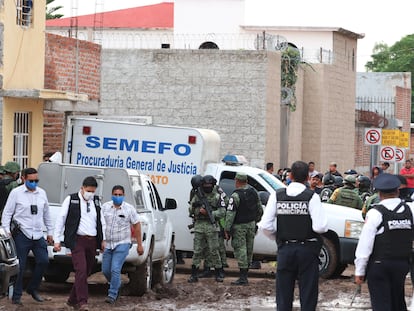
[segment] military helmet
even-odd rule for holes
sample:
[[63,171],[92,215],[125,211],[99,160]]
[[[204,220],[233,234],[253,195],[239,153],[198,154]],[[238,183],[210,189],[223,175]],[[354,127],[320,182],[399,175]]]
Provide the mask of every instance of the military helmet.
[[355,187],[356,180],[355,176],[351,175],[347,175],[345,178],[344,180],[343,178],[343,184],[347,184],[354,185]]
[[333,185],[335,183],[335,179],[333,175],[329,173],[328,173],[324,175],[322,181],[324,185]]
[[356,170],[352,169],[349,169],[343,173],[346,175],[354,175],[358,174]]
[[200,175],[196,175],[191,178],[191,184],[194,189],[195,189],[201,186],[202,180],[203,177]]
[[371,184],[371,181],[369,177],[363,175],[359,175],[357,179],[359,183],[359,187],[362,188],[368,188],[366,189],[370,188]]
[[19,164],[15,162],[9,161],[4,166],[4,171],[7,173],[16,173],[20,171],[20,166]]
[[207,175],[203,177],[202,176],[201,183],[202,184],[210,184],[215,185],[217,181],[216,180],[212,175]]
[[340,176],[334,176],[335,181],[334,182],[335,187],[341,187],[343,185],[343,181],[344,179]]

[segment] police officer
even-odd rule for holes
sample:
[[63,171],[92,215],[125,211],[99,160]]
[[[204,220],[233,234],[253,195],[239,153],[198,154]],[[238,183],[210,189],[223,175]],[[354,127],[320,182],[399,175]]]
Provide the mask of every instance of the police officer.
[[333,175],[328,172],[328,173],[324,175],[322,179],[323,187],[319,195],[322,202],[327,202],[335,189],[334,182],[335,184],[335,179],[334,175]]
[[217,282],[223,282],[224,274],[219,253],[219,245],[218,238],[219,226],[217,221],[225,215],[225,203],[219,194],[213,192],[215,181],[214,177],[210,175],[207,175],[202,178],[201,185],[195,192],[195,194],[190,202],[189,215],[194,218],[194,250],[192,262],[192,271],[188,282],[192,283],[198,281],[198,272],[202,258],[204,260],[204,245],[207,244],[208,251],[210,255],[211,262],[215,269]]
[[322,243],[319,234],[327,231],[327,218],[324,212],[319,196],[305,186],[308,176],[308,165],[302,161],[297,161],[292,164],[290,175],[293,182],[286,188],[282,188],[271,194],[259,226],[263,233],[271,239],[276,239],[278,246],[278,260],[276,278],[276,296],[277,310],[292,310],[295,281],[299,279],[299,287],[301,306],[301,310],[315,310],[318,298],[319,262],[319,254]]
[[371,186],[371,181],[369,177],[367,176],[361,175],[356,178],[358,191],[360,197],[363,203],[365,203],[368,197],[372,195]]
[[400,179],[395,175],[383,173],[373,180],[374,187],[379,192],[380,203],[374,206],[368,211],[355,254],[355,283],[361,284],[367,279],[373,311],[384,310],[407,310],[404,289],[405,279],[409,269],[409,260],[412,246],[414,206],[410,203],[406,203],[399,198]]
[[256,225],[261,219],[263,212],[261,202],[258,194],[255,189],[247,184],[247,175],[240,172],[236,174],[235,179],[236,190],[231,195],[227,208],[225,227],[225,236],[228,241],[232,237],[231,243],[234,250],[234,255],[238,262],[238,266],[240,270],[240,275],[239,279],[231,283],[233,285],[247,285],[248,281],[247,276],[249,264],[252,263],[254,239],[256,231]]
[[335,190],[327,202],[328,203],[345,206],[361,210],[363,204],[362,200],[359,195],[355,186],[356,180],[355,176],[351,175],[347,175],[343,181],[343,186]]

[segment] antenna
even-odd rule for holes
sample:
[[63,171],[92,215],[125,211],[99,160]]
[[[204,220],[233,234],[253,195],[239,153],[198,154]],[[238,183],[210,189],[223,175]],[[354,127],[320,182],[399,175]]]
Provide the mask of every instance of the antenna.
[[104,1],[102,0],[96,0],[95,3],[95,12],[94,16],[93,33],[93,42],[102,45],[103,35],[103,18],[104,12],[103,14],[104,8]]

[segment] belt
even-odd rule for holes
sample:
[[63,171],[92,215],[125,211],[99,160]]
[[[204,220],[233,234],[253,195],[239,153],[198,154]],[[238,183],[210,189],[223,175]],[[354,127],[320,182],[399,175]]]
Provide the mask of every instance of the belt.
[[84,235],[79,235],[77,236],[83,238],[88,239],[96,239],[96,236]]

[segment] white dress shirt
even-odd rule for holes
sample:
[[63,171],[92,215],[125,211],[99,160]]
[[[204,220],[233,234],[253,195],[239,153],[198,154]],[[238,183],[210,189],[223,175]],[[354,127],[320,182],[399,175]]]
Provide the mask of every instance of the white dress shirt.
[[[377,229],[382,221],[382,214],[375,209],[370,209],[366,215],[365,222],[359,240],[356,250],[355,255],[355,276],[364,276],[366,273],[366,269],[370,255],[372,254],[373,249],[376,235],[385,232],[383,227]],[[401,199],[397,198],[392,198],[383,200],[379,204],[384,206],[389,210],[394,210],[401,201]],[[414,204],[410,202],[406,204],[410,207],[410,208],[414,216]],[[404,211],[404,208],[400,208],[397,212],[400,213]]]
[[[78,194],[80,205],[80,215],[81,213],[80,221],[77,232],[78,236],[79,235],[97,236],[97,217],[96,210],[93,198],[89,201],[85,201],[79,190]],[[63,233],[65,224],[69,209],[70,201],[70,196],[65,198],[62,204],[60,213],[56,219],[54,235],[54,241],[57,242],[63,241]],[[105,235],[106,225],[104,217],[101,209],[101,219],[103,235],[103,240],[105,240]],[[89,213],[88,210],[88,204],[89,206]]]
[[[267,204],[262,218],[258,225],[259,229],[270,239],[275,240],[276,236],[277,227],[276,222],[277,213],[276,204],[277,201],[276,192],[273,192],[270,196]],[[312,229],[317,233],[323,233],[327,231],[327,218],[321,203],[319,195],[315,193],[309,202],[309,213],[312,220]],[[292,182],[286,189],[286,194],[290,196],[296,196],[303,192],[307,188],[304,184],[296,182]]]
[[[37,240],[44,237],[43,228],[43,223],[47,230],[47,235],[52,235],[53,231],[53,224],[50,216],[48,200],[46,193],[42,188],[36,187],[35,191],[29,191],[25,185],[21,185],[21,186],[14,188],[10,193],[2,215],[2,224],[9,232],[11,220],[14,219],[19,225],[21,230],[27,238]],[[31,205],[37,205],[37,214],[31,214]]]

